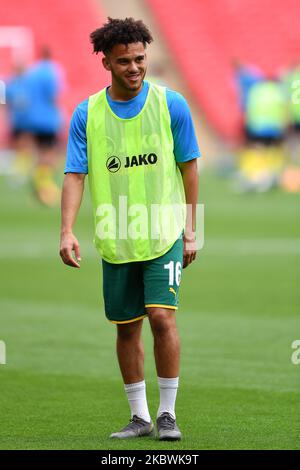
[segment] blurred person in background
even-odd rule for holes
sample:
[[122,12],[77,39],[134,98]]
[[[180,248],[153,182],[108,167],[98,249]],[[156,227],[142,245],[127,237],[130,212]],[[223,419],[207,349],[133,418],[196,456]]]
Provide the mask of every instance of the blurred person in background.
[[29,84],[28,71],[24,63],[15,64],[13,74],[6,83],[6,101],[8,116],[8,120],[10,132],[11,145],[15,153],[15,156],[12,167],[12,178],[13,184],[21,184],[25,182],[29,176],[31,172],[33,164],[33,143],[30,122],[30,111],[31,101],[29,91]]
[[249,93],[253,85],[260,81],[264,80],[264,75],[261,69],[257,66],[247,64],[243,64],[240,60],[234,59],[233,63],[235,75],[235,80],[237,84],[238,88],[238,92],[240,105],[242,111],[244,112],[246,108],[246,105]]
[[249,90],[245,104],[245,112],[244,116],[245,128],[246,146],[241,152],[239,165],[240,169],[240,181],[242,188],[246,190],[251,189],[259,191],[266,191],[278,183],[285,159],[285,154],[282,145],[286,137],[288,125],[288,112],[286,95],[282,83],[276,79],[260,80],[253,84]]
[[279,80],[271,79],[258,82],[251,87],[247,100],[245,111],[245,121],[247,136],[251,141],[268,145],[277,144],[282,142],[286,135],[288,124],[288,112],[285,93],[282,84]]
[[58,161],[58,152],[57,148],[59,135],[62,127],[62,115],[58,105],[58,100],[62,87],[62,75],[59,66],[51,58],[50,49],[45,47],[42,51],[41,59],[29,68],[28,73],[28,82],[30,101],[30,105],[29,118],[30,128],[34,141],[37,157],[37,164],[33,174],[33,185],[36,193],[40,201],[48,206],[54,206],[59,202],[60,196],[60,191],[54,180],[54,173],[56,165]]

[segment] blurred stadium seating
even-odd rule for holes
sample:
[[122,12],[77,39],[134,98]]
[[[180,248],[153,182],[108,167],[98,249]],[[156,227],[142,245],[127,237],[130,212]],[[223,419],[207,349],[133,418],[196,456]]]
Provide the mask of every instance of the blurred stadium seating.
[[299,50],[300,30],[298,24],[300,12],[300,4],[298,0],[265,0],[260,2],[249,0],[212,0],[208,1],[188,0],[147,0],[160,26],[161,30],[178,65],[197,102],[204,111],[208,119],[224,137],[235,137],[238,133],[240,118],[233,74],[233,60],[238,59],[242,62],[258,65],[267,74],[271,74],[299,59]]
[[[42,47],[48,46],[53,53],[53,59],[62,65],[66,76],[67,87],[63,97],[63,104],[67,114],[67,121],[69,121],[70,114],[76,104],[105,85],[105,73],[103,68],[92,54],[92,47],[89,43],[89,33],[105,20],[99,4],[96,0],[84,0],[84,13],[83,12],[83,3],[78,0],[44,0],[40,2],[33,0],[14,0],[8,1],[0,0],[0,36],[2,27],[15,27],[20,26],[25,27],[32,32],[33,42],[33,58],[36,59]],[[0,47],[0,77],[2,80],[11,68],[13,60],[13,45],[9,47]],[[24,50],[24,58],[28,57],[28,51]]]

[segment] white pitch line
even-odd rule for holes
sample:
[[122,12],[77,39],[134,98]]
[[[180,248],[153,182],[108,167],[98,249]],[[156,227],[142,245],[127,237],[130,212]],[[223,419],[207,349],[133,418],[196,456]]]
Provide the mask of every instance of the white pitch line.
[[[202,252],[206,255],[211,256],[229,256],[278,255],[284,256],[287,255],[300,255],[300,239],[295,238],[285,239],[255,238],[257,239],[225,239],[207,238]],[[0,240],[0,259],[14,259],[19,258],[30,259],[47,258],[49,259],[59,257],[59,247],[58,242],[54,243],[52,238],[41,236],[40,239],[35,241],[27,237],[22,240]],[[97,252],[91,241],[84,239],[81,243],[81,252],[82,258],[92,258],[97,257]]]

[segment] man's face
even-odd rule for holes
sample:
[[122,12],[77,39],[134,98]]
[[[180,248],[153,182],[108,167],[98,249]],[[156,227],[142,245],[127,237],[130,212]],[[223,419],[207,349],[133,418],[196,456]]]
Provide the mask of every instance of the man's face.
[[141,86],[146,73],[147,66],[146,53],[143,43],[138,42],[126,45],[122,44],[115,45],[109,53],[102,60],[105,69],[111,71],[113,80],[122,88],[132,92],[138,90]]

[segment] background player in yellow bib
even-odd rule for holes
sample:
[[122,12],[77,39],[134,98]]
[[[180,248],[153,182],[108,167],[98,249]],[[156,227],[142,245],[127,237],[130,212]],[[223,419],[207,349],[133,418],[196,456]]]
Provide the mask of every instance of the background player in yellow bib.
[[[152,435],[155,429],[148,410],[144,374],[144,356],[141,335],[143,317],[148,317],[154,337],[154,353],[160,391],[160,403],[156,419],[159,440],[178,440],[182,436],[176,423],[175,404],[179,378],[180,344],[175,318],[182,267],[188,266],[196,257],[195,238],[198,185],[197,160],[200,154],[188,105],[183,97],[174,91],[144,81],[147,68],[146,45],[153,40],[150,32],[143,22],[128,18],[122,20],[109,18],[107,23],[92,33],[91,38],[95,53],[103,52],[102,64],[111,74],[111,85],[92,96],[77,107],[73,115],[70,129],[62,199],[62,218],[60,254],[65,264],[78,268],[81,262],[79,243],[72,231],[82,198],[85,177],[87,173],[94,208],[95,234],[94,243],[103,261],[103,289],[106,317],[117,326],[117,355],[131,411],[131,421],[121,431],[113,433],[110,437],[125,438]],[[182,209],[186,201],[192,208],[192,216],[187,223]],[[167,212],[159,210],[167,207]]]

